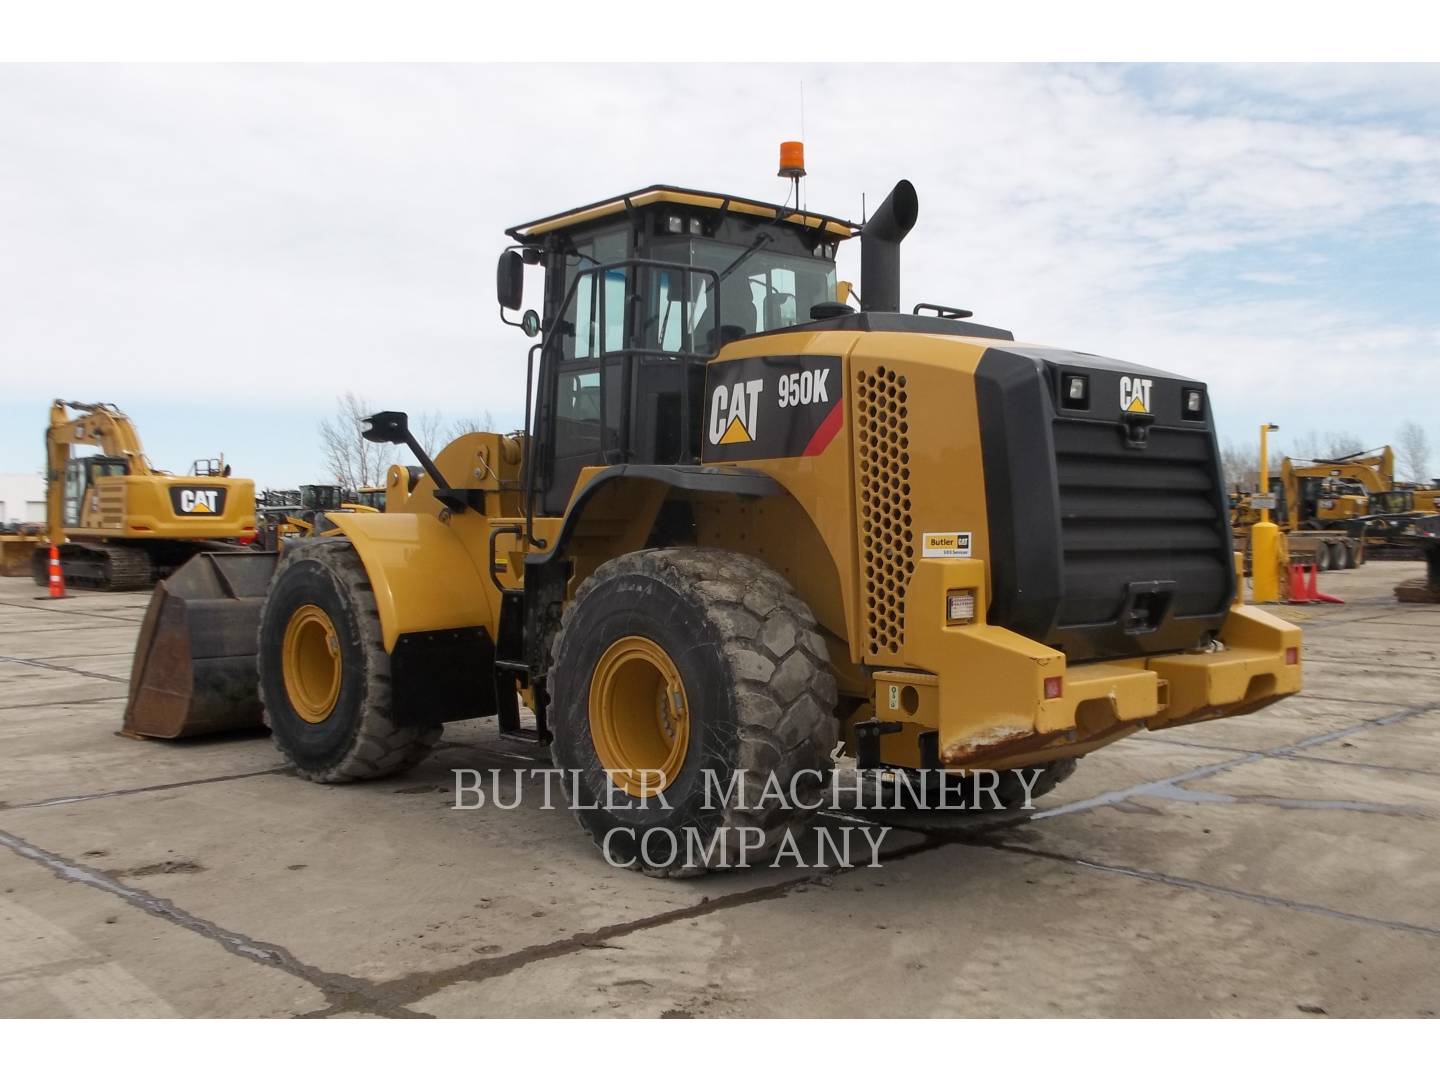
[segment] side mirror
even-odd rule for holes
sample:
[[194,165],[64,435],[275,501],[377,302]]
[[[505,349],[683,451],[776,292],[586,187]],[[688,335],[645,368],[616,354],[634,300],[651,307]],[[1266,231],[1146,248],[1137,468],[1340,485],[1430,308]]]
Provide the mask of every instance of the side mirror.
[[363,419],[361,434],[365,440],[376,443],[385,443],[402,444],[409,442],[408,417],[405,412],[388,411],[378,413]]
[[523,315],[521,321],[521,327],[526,336],[532,338],[538,335],[540,331],[540,318],[537,312],[532,309],[528,309]]
[[513,250],[507,250],[500,255],[497,270],[497,294],[500,307],[509,310],[519,310],[522,304],[524,279],[523,274],[524,262],[520,252]]

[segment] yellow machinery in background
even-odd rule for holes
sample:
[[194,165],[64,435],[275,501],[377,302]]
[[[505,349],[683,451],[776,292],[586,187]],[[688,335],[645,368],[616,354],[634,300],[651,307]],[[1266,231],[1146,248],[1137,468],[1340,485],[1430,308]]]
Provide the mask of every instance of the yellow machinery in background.
[[[1389,491],[1388,485],[1370,466],[1345,462],[1314,462],[1303,464],[1287,457],[1282,461],[1279,474],[1268,481],[1268,490],[1276,505],[1272,512],[1277,525],[1284,531],[1343,528],[1345,522],[1365,517],[1372,512],[1371,494]],[[1250,526],[1260,519],[1260,512],[1252,505],[1253,495],[1241,493],[1235,502],[1232,511],[1232,524],[1236,527]]]
[[[332,516],[338,535],[290,542],[281,554],[203,555],[157,589],[137,649],[126,730],[169,737],[261,720],[299,776],[326,783],[390,776],[424,758],[447,721],[496,714],[501,734],[549,743],[555,764],[575,777],[580,822],[610,856],[664,874],[645,838],[692,832],[711,857],[738,830],[759,837],[756,859],[808,813],[840,747],[856,766],[927,785],[971,784],[976,768],[1034,769],[1035,796],[1068,776],[1076,759],[1130,733],[1252,712],[1301,688],[1300,630],[1239,600],[1210,399],[1203,381],[1083,353],[1024,343],[950,305],[922,303],[900,313],[900,244],[919,214],[915,188],[902,180],[862,227],[810,210],[661,185],[516,226],[498,268],[500,311],[521,311],[526,266],[544,274],[543,310],[507,320],[533,337],[525,434],[467,433],[429,458],[399,411],[369,417],[365,438],[410,446],[423,475],[391,469],[384,513]],[[835,251],[860,236],[861,310],[839,302]],[[770,783],[801,798],[754,806],[743,793]],[[707,806],[706,775],[726,778],[754,777]],[[1016,774],[1002,773],[998,799],[1020,805]]]
[[[46,540],[59,547],[65,580],[68,585],[117,590],[147,588],[204,547],[219,547],[230,541],[246,543],[256,535],[253,481],[233,477],[222,459],[202,459],[194,464],[190,475],[178,476],[154,468],[146,457],[132,421],[114,405],[55,400],[46,431]],[[33,555],[32,572],[38,584],[47,581],[48,549],[43,546]],[[73,452],[76,446],[95,446],[100,453],[80,457]]]
[[330,523],[330,515],[338,513],[373,513],[383,511],[385,486],[368,486],[349,492],[339,485],[302,485],[294,490],[264,491],[257,507],[258,533],[254,546],[258,550],[279,551],[288,541],[333,533],[335,529]]
[[17,577],[29,577],[33,575],[33,560],[43,538],[43,526],[31,523],[0,524],[0,576]]

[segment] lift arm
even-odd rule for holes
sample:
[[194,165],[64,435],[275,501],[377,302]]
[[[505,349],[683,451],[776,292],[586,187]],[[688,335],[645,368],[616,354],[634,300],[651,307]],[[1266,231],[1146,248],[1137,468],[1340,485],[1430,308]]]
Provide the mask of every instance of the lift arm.
[[130,419],[112,404],[75,402],[56,399],[52,404],[45,436],[47,472],[46,506],[47,534],[53,543],[64,541],[63,510],[65,469],[74,445],[98,445],[106,456],[120,458],[126,461],[130,475],[152,475],[156,472],[145,457],[137,431]]

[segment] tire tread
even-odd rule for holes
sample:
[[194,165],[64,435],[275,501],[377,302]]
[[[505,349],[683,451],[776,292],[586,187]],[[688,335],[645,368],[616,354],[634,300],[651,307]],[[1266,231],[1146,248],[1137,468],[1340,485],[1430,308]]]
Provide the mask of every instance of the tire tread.
[[[564,657],[566,634],[587,597],[606,582],[627,575],[655,577],[704,608],[708,622],[721,634],[723,655],[731,673],[737,717],[738,757],[736,764],[751,779],[773,771],[787,787],[799,771],[812,768],[827,777],[832,765],[830,754],[838,736],[836,714],[837,688],[824,641],[812,612],[784,577],[758,558],[723,550],[692,547],[641,549],[603,563],[580,587],[562,617],[553,655]],[[765,831],[765,841],[754,857],[761,860],[773,850],[787,831],[814,814],[772,802],[764,808],[727,806],[723,824],[727,828],[754,827]],[[654,876],[685,876],[698,871],[678,867],[642,869]],[[583,816],[580,823],[597,845],[601,838]]]
[[[354,546],[343,540],[326,539],[289,544],[276,575],[284,572],[285,564],[301,558],[323,564],[348,596],[360,626],[360,643],[365,653],[366,686],[350,743],[338,760],[322,768],[305,767],[293,758],[271,721],[265,697],[265,679],[259,681],[265,723],[278,750],[301,777],[318,783],[340,783],[376,779],[406,771],[425,758],[439,739],[442,725],[399,724],[393,719],[389,654],[384,650],[378,610],[369,580]],[[263,636],[273,589],[268,592],[261,611],[260,624]],[[263,640],[256,649],[264,660]]]

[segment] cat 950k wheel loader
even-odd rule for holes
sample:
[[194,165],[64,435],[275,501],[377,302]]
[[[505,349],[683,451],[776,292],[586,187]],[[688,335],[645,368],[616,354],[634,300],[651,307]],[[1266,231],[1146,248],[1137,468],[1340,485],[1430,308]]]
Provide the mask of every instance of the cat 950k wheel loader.
[[[622,826],[695,830],[704,838],[744,825],[774,844],[802,809],[714,801],[704,774],[823,783],[838,742],[862,767],[947,771],[1044,767],[1058,781],[1076,758],[1128,734],[1254,711],[1301,688],[1299,630],[1240,602],[1210,403],[1203,381],[1078,352],[1026,344],[951,307],[926,303],[900,314],[900,243],[918,216],[915,189],[902,180],[863,228],[813,211],[660,185],[515,227],[498,269],[500,309],[520,311],[525,266],[544,269],[544,304],[515,323],[534,337],[524,434],[465,434],[428,459],[398,411],[370,417],[368,439],[409,444],[424,468],[420,479],[392,468],[384,513],[334,517],[339,536],[293,543],[283,554],[203,555],[161,587],[149,612],[136,663],[127,729],[170,736],[263,720],[302,776],[329,783],[389,775],[421,759],[449,720],[497,714],[502,732],[521,731],[520,694],[535,708],[525,732],[550,743],[555,763],[578,777],[582,824],[598,840]],[[838,245],[858,235],[861,246],[861,308],[847,306],[834,262]]]

